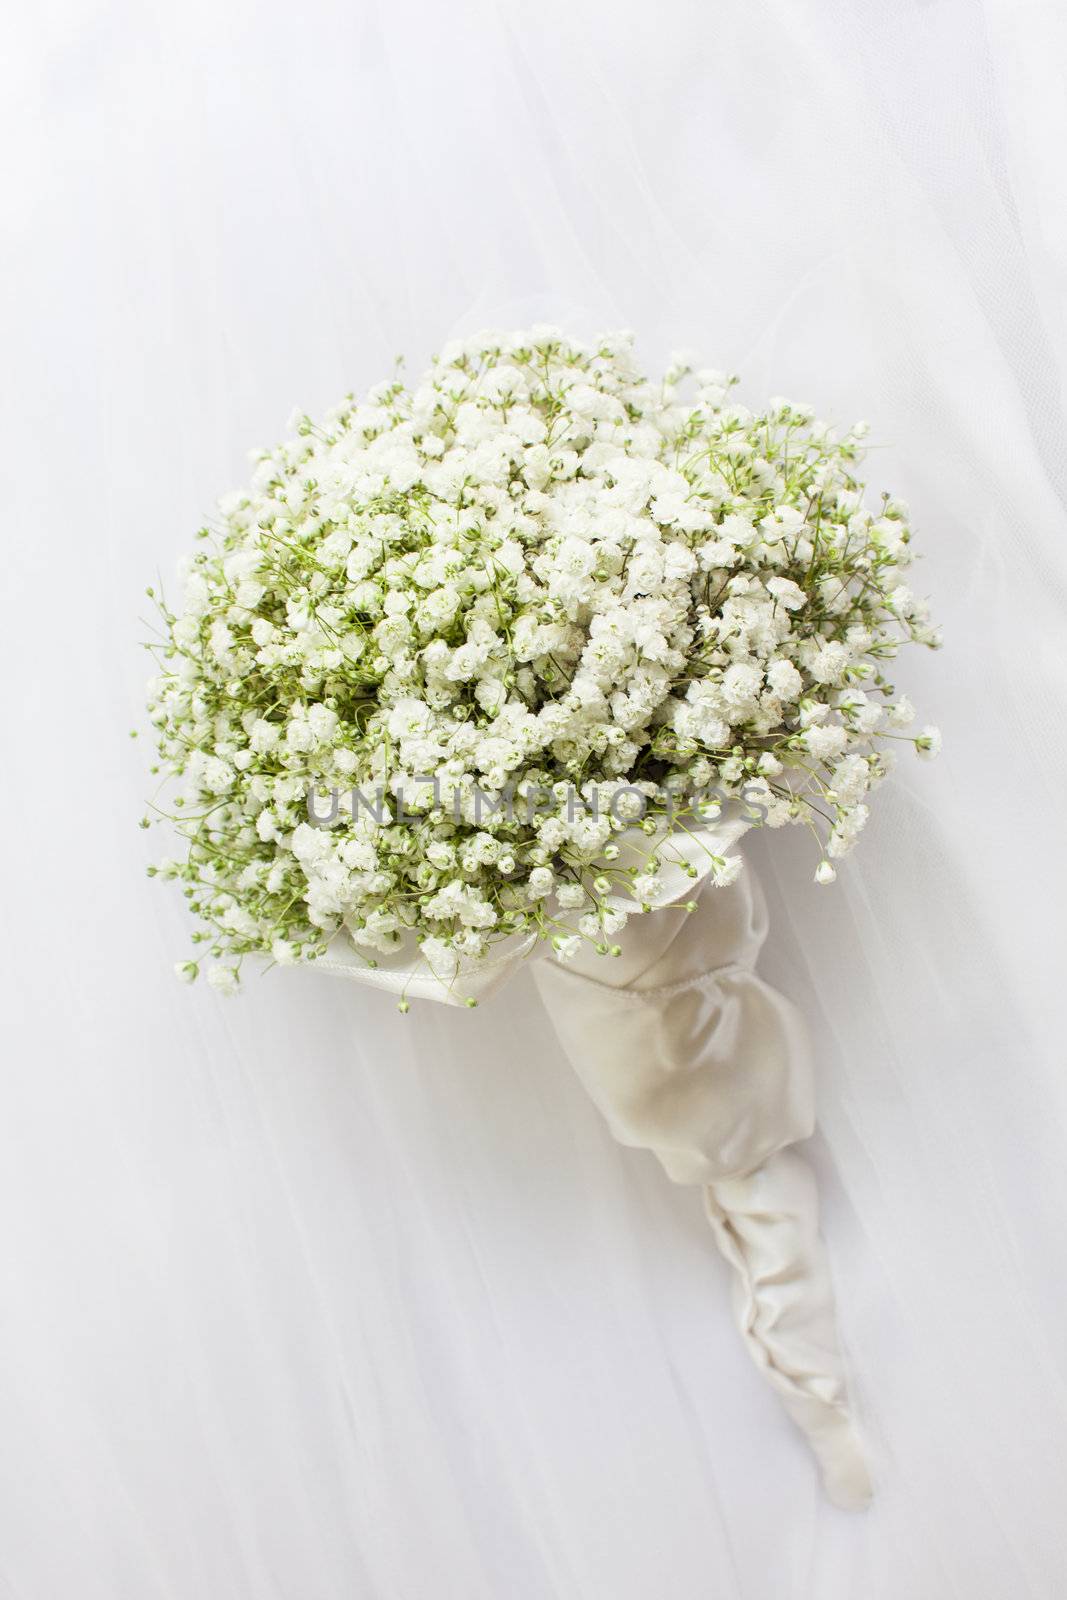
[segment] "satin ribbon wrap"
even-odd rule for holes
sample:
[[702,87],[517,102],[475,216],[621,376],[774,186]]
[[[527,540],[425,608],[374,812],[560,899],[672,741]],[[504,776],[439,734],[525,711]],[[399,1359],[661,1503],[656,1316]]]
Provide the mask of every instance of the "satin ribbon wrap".
[[[495,963],[463,970],[446,984],[427,972],[412,947],[372,970],[332,948],[320,965],[386,988],[459,1003],[488,994],[530,956],[535,980],[572,1066],[618,1142],[653,1152],[674,1182],[701,1186],[714,1237],[734,1272],[735,1306],[743,1337],[757,1364],[811,1444],[829,1497],[844,1509],[860,1509],[870,1501],[870,1480],[848,1406],[828,1269],[819,1235],[814,1177],[792,1145],[812,1134],[815,1117],[812,1067],[805,1028],[796,1009],[753,970],[768,928],[765,904],[750,863],[726,888],[710,882],[711,857],[734,847],[746,824],[736,819],[658,841],[660,890],[655,911],[632,916],[619,938],[621,956],[599,956],[588,942],[564,965],[527,937],[499,947]],[[635,860],[648,854],[649,840],[637,833],[627,842]]]

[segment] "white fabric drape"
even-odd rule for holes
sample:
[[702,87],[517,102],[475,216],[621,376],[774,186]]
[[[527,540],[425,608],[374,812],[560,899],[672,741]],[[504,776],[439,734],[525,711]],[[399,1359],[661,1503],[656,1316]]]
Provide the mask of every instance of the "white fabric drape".
[[[11,13],[0,72],[5,161],[3,228],[4,735],[4,1065],[0,1081],[0,1591],[25,1600],[275,1599],[698,1600],[1051,1600],[1067,1586],[1067,1297],[1059,1261],[1067,1202],[1063,1052],[1064,492],[1064,15],[1050,0],[756,0],[746,6],[308,0],[171,6],[59,0]],[[565,1062],[528,975],[473,1014],[396,1003],[321,974],[274,973],[234,1004],[172,982],[188,933],[180,898],[141,877],[163,838],[137,834],[148,749],[125,732],[138,719],[147,664],[134,647],[144,584],[169,575],[217,491],[242,481],[247,446],[279,436],[291,406],[323,407],[463,330],[541,318],[576,326],[633,325],[650,366],[679,344],[744,375],[743,394],[792,393],[838,419],[872,422],[871,481],[911,500],[948,649],[901,663],[899,681],[947,737],[940,764],[902,763],[837,885],[820,890],[800,831],[751,839],[772,927],[760,970],[804,1011],[813,1034],[820,1130],[812,1147],[846,1353],[879,1487],[872,1510],[849,1520],[823,1501],[808,1455],[741,1349],[697,1198],[612,1140]]]

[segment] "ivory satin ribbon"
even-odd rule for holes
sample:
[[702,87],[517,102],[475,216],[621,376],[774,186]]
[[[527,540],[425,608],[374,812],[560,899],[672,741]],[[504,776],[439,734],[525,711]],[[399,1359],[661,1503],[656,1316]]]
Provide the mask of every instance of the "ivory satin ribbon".
[[[828,1269],[818,1231],[818,1203],[813,1175],[792,1146],[815,1128],[813,1077],[806,1032],[796,1008],[755,974],[755,962],[768,930],[765,904],[750,863],[728,888],[710,883],[710,855],[733,848],[747,825],[735,819],[659,841],[659,910],[633,916],[617,939],[620,957],[598,956],[587,942],[566,965],[545,954],[545,944],[523,937],[497,947],[495,960],[463,970],[446,985],[433,976],[411,943],[373,969],[338,939],[318,966],[397,992],[454,1003],[487,996],[532,954],[535,980],[572,1066],[620,1144],[652,1150],[674,1182],[701,1186],[715,1240],[735,1273],[735,1307],[743,1336],[753,1358],[811,1444],[830,1500],[848,1510],[868,1505],[872,1491],[863,1451],[850,1416]],[[649,840],[636,833],[628,841],[635,859],[648,852]],[[678,902],[696,899],[696,910],[687,913]]]

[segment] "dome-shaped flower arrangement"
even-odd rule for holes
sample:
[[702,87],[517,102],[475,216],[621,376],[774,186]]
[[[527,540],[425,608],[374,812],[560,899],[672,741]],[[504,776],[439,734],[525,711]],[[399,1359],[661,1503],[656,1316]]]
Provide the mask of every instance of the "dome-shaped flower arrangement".
[[[218,987],[233,987],[244,958],[257,952],[284,964],[317,958],[342,929],[370,963],[408,937],[442,978],[508,935],[540,933],[565,957],[583,940],[608,952],[628,913],[657,904],[657,840],[735,802],[771,828],[799,821],[817,835],[816,878],[825,883],[867,820],[867,798],[898,739],[933,754],[937,730],[907,733],[914,711],[886,675],[902,641],[938,642],[906,578],[912,555],[907,507],[887,495],[871,504],[859,479],[864,426],[837,436],[805,407],[777,399],[755,412],[733,400],[733,378],[676,364],[659,381],[641,376],[627,334],[585,343],[547,328],[450,344],[413,389],[396,379],[339,405],[319,422],[297,417],[292,440],[257,455],[250,487],[226,497],[186,568],[184,602],[174,611],[157,595],[166,634],[149,702],[164,774],[180,783],[158,806],[184,840],[184,854],[152,870],[183,885]],[[639,826],[650,837],[648,858],[636,864],[616,837]],[[740,858],[721,855],[710,864],[715,881],[730,882]]]

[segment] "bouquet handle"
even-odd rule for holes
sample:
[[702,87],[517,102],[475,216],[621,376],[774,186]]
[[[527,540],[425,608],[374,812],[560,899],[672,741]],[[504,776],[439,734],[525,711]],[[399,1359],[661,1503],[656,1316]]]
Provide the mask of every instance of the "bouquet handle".
[[819,1234],[815,1179],[792,1145],[814,1131],[814,1088],[806,1030],[794,1006],[758,976],[753,967],[767,930],[766,909],[750,864],[729,887],[700,884],[695,911],[669,906],[631,919],[620,938],[622,955],[614,958],[583,951],[565,965],[545,958],[534,963],[533,972],[559,1037],[580,1079],[620,1143],[652,1150],[675,1182],[700,1185],[716,1242],[734,1271],[734,1300],[743,1338],[752,1356],[812,1445],[829,1499],[845,1509],[861,1509],[872,1494],[863,1451],[850,1415],[828,1268]]
[[828,1498],[844,1510],[862,1510],[869,1504],[872,1490],[863,1449],[849,1411],[834,1329],[833,1295],[825,1256],[817,1229],[817,1199],[812,1171],[795,1150],[783,1149],[751,1173],[705,1187],[705,1208],[720,1250],[734,1271],[734,1302],[741,1333],[757,1366],[777,1392],[787,1413],[806,1436],[819,1465]]

